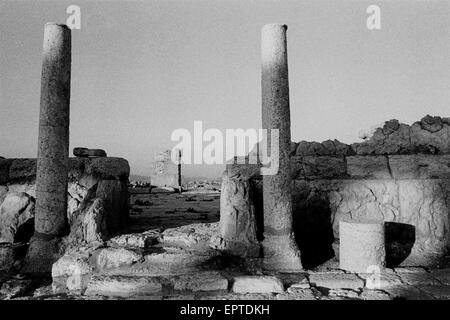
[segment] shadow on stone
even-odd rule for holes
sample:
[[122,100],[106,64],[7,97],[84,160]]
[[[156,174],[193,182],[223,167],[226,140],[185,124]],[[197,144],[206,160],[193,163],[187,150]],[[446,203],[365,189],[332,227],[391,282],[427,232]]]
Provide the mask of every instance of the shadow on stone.
[[293,223],[295,235],[301,254],[302,264],[305,269],[311,269],[316,267],[333,258],[335,255],[332,245],[334,238],[331,220],[331,212],[328,200],[318,196],[318,197],[301,201],[293,201]]
[[256,191],[252,193],[252,198],[253,204],[255,208],[256,230],[256,236],[258,241],[263,241],[264,237],[263,235],[264,231],[264,216],[262,186],[262,179],[257,180],[252,178],[251,183],[252,188]]
[[14,237],[14,243],[28,243],[33,235],[34,233],[34,218],[30,218],[26,222],[19,226]]
[[385,238],[386,260],[386,266],[390,268],[399,266],[410,254],[415,242],[415,228],[413,225],[395,222],[385,222]]

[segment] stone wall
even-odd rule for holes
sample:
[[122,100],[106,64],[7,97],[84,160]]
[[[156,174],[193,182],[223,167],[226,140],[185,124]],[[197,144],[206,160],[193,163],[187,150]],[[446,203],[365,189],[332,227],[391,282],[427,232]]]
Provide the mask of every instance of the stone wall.
[[[293,199],[293,214],[295,235],[302,253],[303,265],[308,268],[321,264],[334,256],[338,256],[339,224],[340,219],[346,218],[384,221],[386,227],[387,265],[416,265],[427,266],[435,264],[447,253],[450,247],[449,221],[450,217],[450,161],[448,132],[450,126],[440,118],[426,117],[406,130],[404,125],[393,126],[397,121],[388,121],[383,128],[378,128],[375,133],[383,133],[385,138],[377,140],[373,137],[363,142],[350,146],[337,141],[292,143],[291,168]],[[255,211],[258,239],[262,238],[262,203],[261,181],[258,165],[240,164],[235,163],[227,166],[224,176],[249,180]],[[393,147],[401,141],[391,135],[397,135],[399,131],[410,131],[419,132],[428,130],[421,128],[425,118],[428,126],[434,127],[430,119],[443,125],[425,140],[406,138],[401,149]],[[229,212],[228,205],[240,208],[229,202],[221,205],[221,229],[227,229],[227,224],[237,222],[222,215],[222,211]],[[407,150],[422,153],[405,154]]]
[[[126,159],[106,157],[98,157],[94,158],[69,158],[69,173],[67,218],[71,229],[67,230],[68,236],[64,239],[67,246],[100,243],[122,230],[127,225],[128,217],[128,195],[127,186],[130,169]],[[0,159],[0,242],[7,243],[27,242],[34,231],[34,216],[36,168],[36,159]]]

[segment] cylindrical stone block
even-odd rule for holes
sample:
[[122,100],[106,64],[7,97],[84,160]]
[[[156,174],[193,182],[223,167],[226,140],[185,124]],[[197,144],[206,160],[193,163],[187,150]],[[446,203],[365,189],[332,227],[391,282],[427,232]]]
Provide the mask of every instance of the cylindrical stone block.
[[69,116],[71,65],[71,32],[68,26],[49,23],[45,25],[43,48],[43,58],[41,84],[41,93],[37,165],[35,231],[38,237],[52,238],[62,235],[66,229],[67,223],[67,193],[68,171],[69,137]]
[[[292,227],[292,216],[290,162],[291,137],[290,127],[289,90],[286,35],[287,25],[270,24],[262,27],[262,121],[263,129],[267,129],[267,134],[270,139],[270,130],[277,129],[279,138],[278,143],[279,165],[277,174],[263,176],[264,229],[264,239],[263,244],[265,269],[296,270],[301,269],[300,253],[294,238]],[[267,144],[267,150],[266,154],[270,154],[270,150],[275,142],[269,140]]]
[[378,267],[381,271],[385,266],[385,238],[384,223],[376,221],[351,221],[341,220],[339,223],[339,238],[340,242],[339,249],[339,254],[340,268],[348,271],[362,273],[373,273]]

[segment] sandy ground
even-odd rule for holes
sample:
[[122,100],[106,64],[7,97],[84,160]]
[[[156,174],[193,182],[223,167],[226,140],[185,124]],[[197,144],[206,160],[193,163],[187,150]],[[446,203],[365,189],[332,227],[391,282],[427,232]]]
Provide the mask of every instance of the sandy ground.
[[130,220],[129,233],[140,232],[155,228],[161,228],[163,229],[176,227],[194,223],[200,223],[215,222],[219,221],[220,213],[220,193],[216,192],[208,193],[158,193],[136,194],[130,194]]
[[[420,299],[450,299],[450,269],[430,270],[419,268],[403,268],[389,269],[383,275],[380,283],[384,286],[378,290],[370,290],[366,288],[363,274],[349,274],[339,270],[337,260],[333,259],[316,270],[309,270],[296,274],[273,274],[276,278],[282,282],[285,288],[282,293],[238,293],[231,289],[219,292],[185,292],[181,294],[176,292],[136,297],[128,297],[128,299],[154,299],[158,300],[177,299],[200,300],[204,299],[237,300],[241,299],[264,300],[365,300]],[[130,194],[130,226],[126,233],[142,232],[151,229],[158,228],[162,230],[200,222],[214,222],[219,221],[220,193],[195,192],[182,194],[172,193],[158,193]],[[32,279],[18,274],[0,274],[0,299],[35,299],[39,300],[56,299],[122,299],[124,298],[101,296],[85,296],[53,293],[51,278]],[[216,285],[215,278],[207,280],[207,276],[204,280],[209,285]],[[229,284],[233,284],[236,280],[232,274],[229,280]],[[196,279],[191,282],[197,284]]]

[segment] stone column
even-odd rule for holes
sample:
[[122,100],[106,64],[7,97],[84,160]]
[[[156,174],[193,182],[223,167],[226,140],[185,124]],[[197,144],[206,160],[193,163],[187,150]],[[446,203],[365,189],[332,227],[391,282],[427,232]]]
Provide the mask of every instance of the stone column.
[[176,150],[177,154],[177,176],[178,190],[180,194],[182,191],[182,180],[181,169],[181,165],[182,155],[181,150]]
[[41,79],[41,91],[37,167],[36,186],[35,233],[27,255],[28,270],[37,271],[48,271],[58,254],[58,239],[67,232],[67,195],[69,140],[69,112],[71,68],[71,30],[66,26],[53,23],[46,23],[44,33],[42,74]]
[[255,208],[252,197],[252,189],[250,179],[237,173],[230,172],[226,170],[222,177],[220,204],[220,229],[222,241],[222,250],[231,254],[243,257],[258,257],[260,253],[260,246],[257,239],[256,232],[256,225]]
[[378,270],[382,271],[385,266],[385,237],[384,222],[370,221],[349,221],[341,220],[339,223],[339,260],[341,269],[353,272],[364,273],[372,273]]
[[[262,121],[263,129],[279,129],[279,169],[277,175],[263,175],[264,230],[263,250],[264,254],[264,268],[272,270],[280,270],[293,271],[302,269],[300,253],[295,240],[292,227],[292,210],[290,164],[290,152],[291,144],[288,73],[286,33],[287,25],[270,24],[262,27]],[[269,150],[274,141],[269,141]]]

